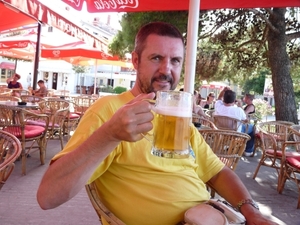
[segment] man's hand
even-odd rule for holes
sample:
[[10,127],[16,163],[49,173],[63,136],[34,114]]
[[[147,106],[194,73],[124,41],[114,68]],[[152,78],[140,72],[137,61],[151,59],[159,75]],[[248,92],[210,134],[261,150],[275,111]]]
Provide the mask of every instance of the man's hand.
[[[248,214],[246,216],[244,215],[246,219],[246,224],[249,225],[278,225],[278,223],[274,222],[269,219],[265,218],[258,210],[249,208],[253,206],[249,206],[248,205],[249,211],[247,212]],[[251,211],[254,213],[249,213]]]
[[155,97],[155,93],[148,94],[141,94],[131,101],[119,109],[113,116],[105,125],[107,134],[112,140],[117,141],[127,141],[132,142],[137,141],[143,138],[142,133],[146,133],[153,128],[152,121],[154,117],[152,112],[153,104],[146,100],[151,100]]

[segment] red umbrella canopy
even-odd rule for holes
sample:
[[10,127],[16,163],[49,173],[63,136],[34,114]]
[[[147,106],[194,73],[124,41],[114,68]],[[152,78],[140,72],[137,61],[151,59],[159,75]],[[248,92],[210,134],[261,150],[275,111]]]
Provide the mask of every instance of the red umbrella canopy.
[[[22,35],[11,36],[0,38],[0,55],[3,56],[19,59],[29,60],[33,60],[35,56],[36,50],[37,34],[35,30],[31,30],[28,34]],[[51,34],[48,33],[48,35],[41,34],[41,48],[65,47],[65,46],[84,43],[83,41],[79,41],[75,38],[64,34],[64,38],[60,38],[59,33]]]
[[8,30],[14,28],[25,26],[25,25],[37,23],[37,21],[29,16],[21,12],[12,11],[9,7],[2,2],[0,2],[0,13],[1,17],[0,24],[0,31]]
[[95,65],[99,65],[103,64],[120,66],[129,68],[133,68],[132,63],[121,61],[118,56],[114,56],[107,54],[104,52],[95,48],[90,47],[85,44],[76,44],[63,47],[42,48],[41,53],[41,57],[48,59],[57,60],[63,60],[76,65],[83,65],[88,66]]
[[[86,2],[88,12],[130,12],[153,11],[167,11],[188,10],[190,1],[186,0],[182,0],[174,2],[174,0],[143,0],[121,1],[114,0],[110,1],[106,0],[98,1],[100,0],[61,0],[77,10],[81,10],[84,2]],[[253,1],[245,0],[231,0],[221,1],[201,0],[200,7],[202,10],[207,9],[235,8],[258,8],[281,7],[295,7],[300,6],[300,0],[251,0]]]
[[67,19],[62,15],[58,14],[55,10],[52,10],[43,4],[38,0],[0,0],[0,31],[6,30],[19,27],[25,25],[36,23],[39,21],[43,23],[56,28],[64,32],[70,36],[72,36],[85,42],[89,45],[99,48],[104,51],[107,50],[107,43],[99,39],[95,36],[82,28],[71,21]]
[[74,45],[69,45],[65,47],[53,48],[46,48],[42,49],[41,54],[42,57],[46,58],[61,59],[59,58],[69,57],[80,56],[89,58],[94,59],[115,60],[119,60],[120,59],[116,56],[112,56],[106,53],[95,48],[92,48],[84,44],[79,43],[79,44],[75,43]]
[[[35,48],[37,40],[37,32],[34,30],[30,30],[27,34],[23,35],[9,36],[2,38],[0,38],[0,49],[22,48],[25,48],[30,46],[31,45]],[[77,44],[81,44],[85,42],[79,40],[76,38],[67,35],[59,36],[62,33],[56,33],[54,34],[49,34],[47,35],[41,34],[41,45],[43,48],[56,47],[60,47]]]

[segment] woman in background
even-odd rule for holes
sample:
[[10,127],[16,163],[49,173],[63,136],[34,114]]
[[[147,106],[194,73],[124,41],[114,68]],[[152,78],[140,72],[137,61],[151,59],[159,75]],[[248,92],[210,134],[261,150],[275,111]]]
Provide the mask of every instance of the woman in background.
[[[19,82],[18,81],[21,77],[20,75],[16,73],[13,77],[7,79],[7,81],[6,81],[8,85],[7,87],[10,89],[23,89],[22,84]],[[20,94],[17,90],[13,90],[12,95],[12,96],[16,96],[19,97],[20,95]]]
[[210,92],[208,96],[207,97],[206,104],[204,106],[205,109],[214,109],[214,106],[215,96],[214,92]]

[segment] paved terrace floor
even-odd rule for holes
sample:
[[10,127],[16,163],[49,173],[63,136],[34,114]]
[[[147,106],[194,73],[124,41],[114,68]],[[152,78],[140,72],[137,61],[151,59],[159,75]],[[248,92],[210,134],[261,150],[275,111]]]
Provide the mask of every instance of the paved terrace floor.
[[[47,225],[87,225],[100,224],[97,216],[91,205],[87,195],[84,189],[76,196],[68,202],[54,209],[45,211],[40,208],[36,200],[36,191],[42,176],[47,168],[47,165],[40,166],[38,153],[35,151],[27,161],[27,176],[21,176],[21,165],[20,161],[16,161],[16,167],[10,178],[0,192],[0,225],[41,225],[39,224]],[[252,176],[261,155],[259,151],[257,156],[253,157],[243,158],[240,161],[236,171],[238,175],[246,185],[253,197],[258,203],[263,214],[275,221],[281,225],[300,225],[300,209],[296,209],[297,200],[298,196],[298,192],[295,184],[288,180],[284,191],[282,195],[278,194],[276,190],[277,184],[277,175],[274,170],[264,167],[261,168],[256,179],[253,181]],[[59,151],[59,141],[55,140],[49,140],[48,145],[46,159],[46,163],[48,163],[52,156]]]

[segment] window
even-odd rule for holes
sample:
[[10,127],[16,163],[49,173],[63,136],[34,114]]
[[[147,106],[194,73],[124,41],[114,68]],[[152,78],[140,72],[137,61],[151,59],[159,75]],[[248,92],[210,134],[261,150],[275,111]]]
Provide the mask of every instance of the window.
[[1,78],[0,82],[4,82],[6,83],[7,78],[11,77],[14,73],[14,70],[6,69],[1,69]]

